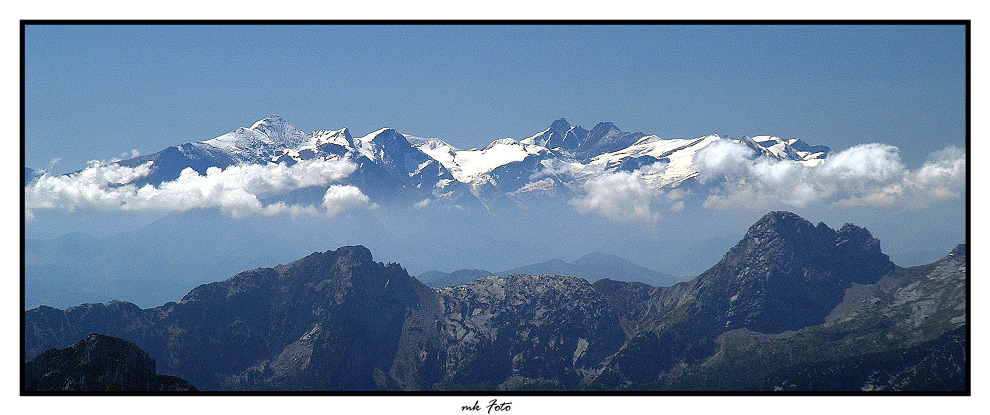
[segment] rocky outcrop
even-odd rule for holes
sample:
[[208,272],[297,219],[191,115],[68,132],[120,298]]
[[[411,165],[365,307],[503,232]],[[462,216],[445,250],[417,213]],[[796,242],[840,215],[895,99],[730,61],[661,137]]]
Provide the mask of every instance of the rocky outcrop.
[[761,380],[759,384],[761,389],[772,391],[896,391],[929,392],[965,391],[967,387],[967,373],[968,369],[966,352],[967,326],[962,326],[937,338],[912,347],[850,357],[835,361],[806,363],[782,369]]
[[43,353],[25,364],[24,369],[23,387],[25,392],[187,392],[197,390],[188,382],[177,377],[156,374],[155,359],[132,343],[118,338],[97,334],[92,334],[74,345],[62,350],[52,349]]
[[[642,330],[641,323],[648,320],[650,315],[649,302],[652,293],[656,291],[656,287],[640,282],[615,281],[607,278],[594,282],[593,286],[603,297],[616,314],[627,336],[632,337]],[[665,291],[661,287],[660,292]]]
[[817,226],[790,212],[771,212],[751,227],[742,240],[726,254],[720,262],[697,278],[687,296],[708,306],[692,315],[707,320],[705,325],[717,332],[738,328],[744,328],[764,333],[776,333],[822,323],[829,312],[842,301],[845,290],[853,284],[873,284],[896,267],[881,250],[879,242],[867,230],[848,223],[836,231],[820,222]]
[[603,359],[617,351],[626,340],[620,324],[603,297],[585,280],[573,277],[557,276],[535,276],[514,274],[503,277],[487,277],[466,285],[440,289],[444,330],[453,343],[447,350],[446,372],[449,378],[456,383],[467,385],[497,386],[504,388],[547,387],[574,390]]
[[[604,375],[596,380],[596,388],[612,388],[633,383],[656,382],[676,365],[699,363],[717,352],[717,336],[727,331],[742,328],[762,333],[777,333],[823,323],[826,317],[843,299],[845,291],[854,284],[873,284],[896,268],[880,250],[879,242],[864,229],[848,223],[837,231],[820,222],[817,226],[790,212],[770,212],[753,225],[742,239],[714,266],[692,281],[654,289],[644,304],[640,303],[625,307],[626,326],[633,326],[641,329],[620,352],[606,363]],[[632,288],[613,288],[609,291],[617,293]]]

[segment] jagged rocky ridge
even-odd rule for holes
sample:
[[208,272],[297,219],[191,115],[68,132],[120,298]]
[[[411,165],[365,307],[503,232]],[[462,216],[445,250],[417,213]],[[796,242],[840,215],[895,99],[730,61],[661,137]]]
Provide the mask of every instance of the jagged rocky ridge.
[[96,334],[92,334],[74,345],[62,350],[52,349],[45,352],[25,364],[23,386],[25,392],[122,392],[127,391],[150,392],[193,392],[197,389],[185,380],[172,376],[156,374],[155,360],[133,343],[117,338]]
[[[935,264],[904,269],[891,264],[867,230],[848,224],[835,231],[786,212],[772,212],[757,222],[720,262],[694,280],[667,287],[605,279],[590,284],[584,279],[555,275],[489,276],[462,286],[433,289],[411,277],[398,265],[375,262],[367,249],[353,246],[311,255],[293,263],[243,272],[225,281],[199,286],[179,302],[143,310],[129,303],[88,304],[61,310],[43,306],[25,312],[25,353],[29,359],[47,349],[73,343],[92,331],[131,340],[157,359],[161,372],[182,377],[205,390],[629,390],[757,390],[779,386],[765,379],[792,366],[839,360],[922,345],[966,324],[966,251],[963,245]],[[947,390],[965,390],[965,374],[949,367]]]

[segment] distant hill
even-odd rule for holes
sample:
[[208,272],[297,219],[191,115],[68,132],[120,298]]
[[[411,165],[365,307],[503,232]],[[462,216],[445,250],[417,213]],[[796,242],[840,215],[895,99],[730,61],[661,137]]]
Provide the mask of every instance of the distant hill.
[[459,286],[472,282],[480,278],[493,275],[506,276],[513,274],[532,275],[559,275],[579,277],[591,282],[607,278],[616,281],[639,282],[655,286],[670,286],[677,282],[672,275],[667,274],[637,265],[621,257],[599,252],[592,252],[569,263],[558,259],[528,265],[496,273],[484,270],[474,269],[462,269],[448,273],[436,270],[427,271],[416,278],[422,282],[435,288]]
[[495,275],[494,273],[485,270],[473,269],[462,269],[448,273],[437,270],[428,271],[416,277],[417,279],[431,287],[437,288],[463,285],[469,283],[486,276]]
[[534,275],[552,275],[556,274],[573,276],[585,279],[591,283],[606,278],[617,281],[640,282],[655,286],[670,286],[678,281],[671,275],[637,265],[621,257],[599,252],[592,252],[569,263],[558,259],[524,266],[500,272],[495,275],[523,274]]

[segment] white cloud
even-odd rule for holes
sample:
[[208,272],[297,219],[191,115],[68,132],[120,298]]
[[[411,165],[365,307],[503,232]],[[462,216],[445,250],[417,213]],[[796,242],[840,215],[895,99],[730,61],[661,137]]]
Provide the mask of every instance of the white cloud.
[[912,206],[922,206],[934,200],[958,196],[965,185],[965,152],[955,147],[950,147],[934,153],[926,164],[916,171],[908,170],[900,159],[897,147],[876,143],[859,145],[830,155],[821,164],[810,166],[787,160],[780,161],[759,157],[746,157],[746,146],[729,142],[724,144],[716,143],[697,152],[696,165],[700,169],[699,179],[704,183],[713,184],[703,205],[710,208],[721,209],[743,208],[764,209],[780,205],[796,207],[818,204],[841,206],[887,206],[906,201]]
[[903,198],[903,187],[899,184],[893,184],[859,194],[852,194],[847,197],[834,202],[835,205],[847,207],[856,206],[889,206],[893,205]]
[[712,143],[697,152],[694,157],[694,163],[699,173],[698,178],[703,184],[726,177],[747,176],[753,162],[754,151],[742,144],[726,140],[720,140]]
[[569,177],[584,166],[579,163],[567,162],[556,159],[547,159],[540,162],[542,167],[536,172],[529,176],[529,181],[531,182],[538,181],[542,179],[553,177],[559,178],[562,176]]
[[965,150],[950,146],[930,155],[928,161],[919,169],[906,175],[905,186],[912,193],[919,192],[937,199],[943,199],[961,197],[965,191],[966,167]]
[[606,173],[588,180],[584,184],[585,195],[574,199],[569,202],[579,211],[585,213],[594,211],[612,220],[622,222],[644,221],[654,223],[660,218],[653,207],[660,192],[645,182],[638,172],[628,172]]
[[274,216],[284,214],[288,214],[294,217],[302,215],[309,216],[317,216],[321,213],[319,209],[312,205],[290,205],[283,202],[277,202],[263,207],[262,213],[267,216]]
[[830,156],[814,170],[820,183],[834,185],[840,191],[851,193],[869,192],[876,189],[901,180],[906,171],[905,166],[901,163],[897,147],[876,143],[855,146]]
[[361,207],[374,207],[375,205],[370,203],[370,199],[356,186],[348,185],[344,186],[340,185],[331,185],[328,189],[323,198],[323,205],[326,209],[329,216],[333,216],[343,211]]
[[[150,174],[151,162],[133,168],[111,163],[93,162],[80,172],[58,176],[44,175],[25,190],[25,208],[30,218],[32,209],[58,209],[70,211],[85,209],[110,211],[117,210],[149,210],[182,211],[193,209],[218,208],[235,217],[256,214],[272,215],[285,212],[296,215],[314,213],[316,208],[277,203],[266,206],[259,200],[308,186],[321,186],[346,177],[356,169],[356,165],[346,160],[313,159],[299,162],[291,166],[283,164],[245,164],[231,166],[225,169],[210,167],[204,176],[189,168],[182,171],[176,180],[162,183],[158,186],[146,185],[139,187],[129,182]],[[355,188],[342,192],[337,187],[330,187],[334,191],[329,206],[325,197],[323,205],[331,215],[357,205],[347,200],[367,200],[367,196],[354,194]]]
[[134,167],[128,167],[91,160],[88,167],[79,172],[68,175],[59,175],[55,176],[44,174],[25,189],[25,206],[26,210],[37,209],[50,209],[57,208],[71,211],[80,206],[105,207],[121,203],[129,190],[133,190],[135,186],[119,186],[122,184],[146,176],[150,171],[150,162]]
[[649,221],[659,218],[659,206],[666,204],[668,210],[675,212],[691,208],[684,200],[691,193],[701,197],[701,207],[722,210],[760,210],[803,207],[814,205],[842,207],[861,206],[890,206],[896,204],[919,208],[938,200],[963,196],[965,189],[965,150],[950,146],[932,154],[924,165],[916,170],[907,169],[901,160],[896,147],[877,143],[859,145],[833,154],[817,165],[808,165],[795,161],[758,157],[754,151],[742,144],[724,140],[710,144],[695,155],[694,168],[699,172],[697,179],[703,185],[689,192],[680,188],[664,189],[651,185],[644,179],[655,173],[656,167],[651,165],[632,172],[607,173],[595,176],[583,184],[585,194],[572,200],[571,204],[581,212],[595,211],[613,220],[626,222],[643,219]]

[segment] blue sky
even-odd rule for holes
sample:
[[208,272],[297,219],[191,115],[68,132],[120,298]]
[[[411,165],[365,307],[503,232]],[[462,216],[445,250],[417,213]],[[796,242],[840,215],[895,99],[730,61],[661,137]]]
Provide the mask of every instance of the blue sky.
[[769,134],[828,145],[836,150],[871,141],[897,145],[908,167],[917,167],[928,154],[950,144],[965,146],[965,32],[963,26],[520,26],[28,26],[25,33],[26,73],[26,165],[45,169],[53,158],[61,159],[52,170],[58,173],[83,168],[87,160],[118,157],[135,149],[144,155],[174,144],[212,138],[276,112],[301,130],[348,127],[358,136],[385,126],[423,137],[439,137],[461,148],[478,147],[502,137],[523,138],[540,131],[560,116],[588,129],[600,121],[612,121],[625,131],[640,131],[666,138],[696,137],[712,133],[734,136]]

